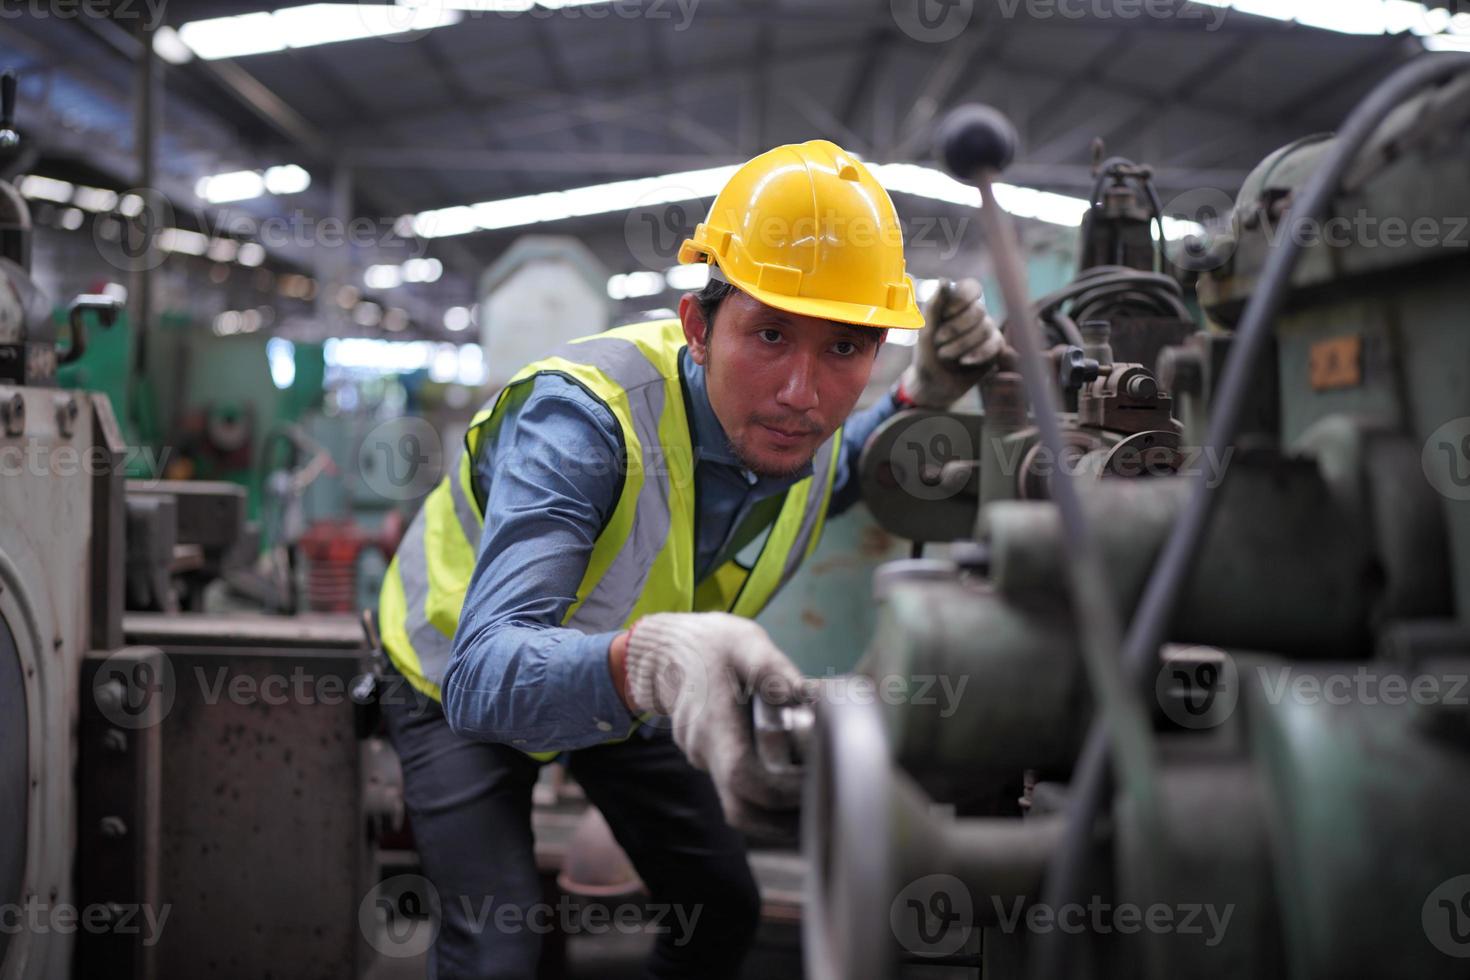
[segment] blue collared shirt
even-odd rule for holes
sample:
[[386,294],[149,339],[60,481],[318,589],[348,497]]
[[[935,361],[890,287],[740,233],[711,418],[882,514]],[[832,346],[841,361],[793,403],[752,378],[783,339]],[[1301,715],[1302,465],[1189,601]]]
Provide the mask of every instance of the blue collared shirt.
[[[468,737],[511,744],[526,751],[582,748],[625,733],[634,722],[613,686],[607,652],[616,632],[589,634],[560,625],[582,580],[596,540],[614,510],[622,488],[620,430],[611,412],[575,382],[557,375],[543,375],[513,390],[500,426],[483,444],[472,469],[487,517],[442,688],[444,709],[452,729]],[[696,465],[696,582],[749,545],[775,519],[782,493],[811,470],[781,479],[758,476],[738,463],[709,401],[703,370],[683,350],[679,361],[691,412]],[[870,408],[853,414],[844,427],[829,515],[834,517],[859,499],[856,459],[870,433],[897,410],[887,394]]]

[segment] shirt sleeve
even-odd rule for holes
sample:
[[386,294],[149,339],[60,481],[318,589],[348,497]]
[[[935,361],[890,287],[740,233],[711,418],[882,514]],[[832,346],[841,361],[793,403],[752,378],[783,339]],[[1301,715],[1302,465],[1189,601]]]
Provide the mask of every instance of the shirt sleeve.
[[867,408],[852,414],[844,425],[833,489],[827,517],[836,517],[860,499],[860,483],[857,471],[859,458],[865,444],[876,428],[897,412],[898,406],[891,391]]
[[485,501],[486,520],[443,685],[443,705],[450,727],[461,736],[510,744],[525,751],[568,750],[592,745],[626,733],[634,722],[615,689],[608,665],[608,651],[615,632],[588,634],[561,625],[585,573],[596,540],[615,507],[623,484],[621,432],[609,410],[573,381],[549,375],[510,395],[521,402],[507,407],[501,424],[472,463],[477,492]]

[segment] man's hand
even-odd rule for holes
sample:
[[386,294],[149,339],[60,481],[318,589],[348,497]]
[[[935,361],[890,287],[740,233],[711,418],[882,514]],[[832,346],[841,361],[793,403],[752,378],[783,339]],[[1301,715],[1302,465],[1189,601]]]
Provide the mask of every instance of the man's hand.
[[640,618],[627,637],[625,659],[627,700],[633,711],[646,711],[670,717],[674,741],[694,765],[710,773],[731,826],[761,836],[781,836],[791,831],[801,792],[800,774],[773,774],[764,767],[756,753],[751,720],[751,698],[758,697],[779,705],[803,698],[803,676],[756,622],[724,613],[662,613]]
[[915,407],[940,410],[946,409],[974,385],[1005,349],[1005,341],[996,323],[988,314],[983,303],[980,283],[974,279],[966,279],[955,283],[944,279],[925,309],[926,324],[918,337],[913,361],[900,378],[900,390]]

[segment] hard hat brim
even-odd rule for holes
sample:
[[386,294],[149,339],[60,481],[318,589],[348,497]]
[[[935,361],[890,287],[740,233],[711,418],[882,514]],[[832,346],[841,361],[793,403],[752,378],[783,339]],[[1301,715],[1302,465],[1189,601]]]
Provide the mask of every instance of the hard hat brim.
[[[714,274],[767,306],[794,314],[879,329],[921,329],[925,322],[922,312],[911,298],[906,308],[897,310],[886,307],[788,295],[761,288],[728,274],[714,260],[709,263]],[[914,296],[914,285],[911,277],[905,276],[909,284],[909,296]],[[702,254],[695,262],[705,260]]]
[[757,288],[732,280],[732,284],[764,304],[789,313],[873,328],[913,330],[924,327],[924,317],[912,300],[907,309],[896,310],[884,307],[786,295]]

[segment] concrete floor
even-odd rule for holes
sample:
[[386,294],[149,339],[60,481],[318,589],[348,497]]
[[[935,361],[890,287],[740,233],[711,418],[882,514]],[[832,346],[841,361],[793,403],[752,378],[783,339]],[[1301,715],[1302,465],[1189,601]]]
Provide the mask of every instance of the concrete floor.
[[[639,980],[643,964],[654,941],[654,935],[609,933],[601,936],[572,936],[567,943],[568,969],[559,980]],[[789,925],[767,923],[742,972],[742,980],[799,980],[802,976],[798,930]],[[381,957],[363,980],[424,980],[427,976],[427,956],[395,959]]]

